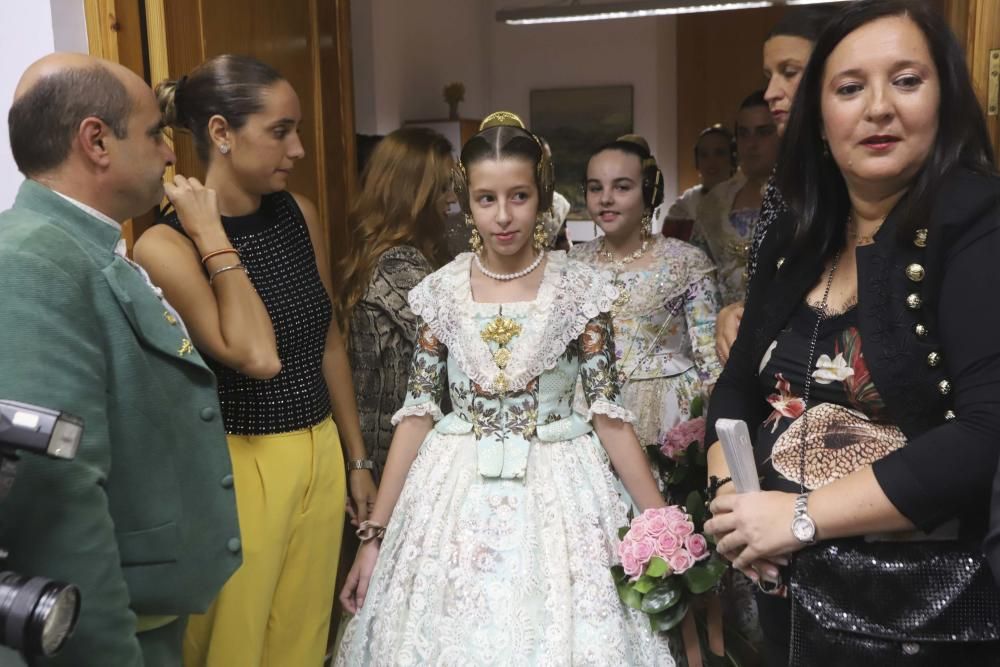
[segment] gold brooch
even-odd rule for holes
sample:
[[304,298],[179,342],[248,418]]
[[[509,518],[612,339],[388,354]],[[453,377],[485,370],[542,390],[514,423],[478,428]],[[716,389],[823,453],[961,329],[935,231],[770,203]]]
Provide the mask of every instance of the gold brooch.
[[191,354],[193,351],[193,346],[190,340],[186,338],[183,338],[178,353],[179,356],[183,356]]
[[171,325],[176,325],[177,321],[176,317],[168,311],[164,311],[163,315],[166,321]]
[[493,383],[493,391],[499,394],[508,392],[509,385],[504,370],[511,360],[511,352],[506,346],[517,336],[522,332],[522,326],[512,319],[503,317],[501,307],[498,315],[483,328],[480,334],[482,340],[487,343],[495,343],[499,349],[490,353],[499,371]]

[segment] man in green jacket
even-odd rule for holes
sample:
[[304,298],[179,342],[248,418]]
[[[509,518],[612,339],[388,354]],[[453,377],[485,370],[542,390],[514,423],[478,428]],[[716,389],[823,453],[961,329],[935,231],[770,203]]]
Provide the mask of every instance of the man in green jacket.
[[142,270],[125,258],[119,223],[149,210],[163,198],[163,174],[175,157],[162,138],[163,123],[154,93],[141,79],[123,67],[83,55],[53,54],[30,66],[19,83],[9,117],[12,153],[26,179],[12,208],[0,214],[0,397],[62,410],[85,419],[84,434],[76,459],[68,462],[23,455],[10,495],[0,505],[0,545],[11,552],[5,568],[77,584],[83,597],[77,630],[58,657],[35,664],[110,667],[179,666],[181,641],[187,614],[204,611],[242,559],[231,470],[213,375],[193,347],[183,323]]

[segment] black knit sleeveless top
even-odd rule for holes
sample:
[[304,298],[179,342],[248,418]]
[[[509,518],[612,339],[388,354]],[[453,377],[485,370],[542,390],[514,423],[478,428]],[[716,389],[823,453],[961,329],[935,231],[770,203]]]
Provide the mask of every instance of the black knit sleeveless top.
[[[320,278],[308,230],[302,213],[291,195],[284,191],[263,196],[259,210],[246,216],[222,217],[223,226],[234,248],[239,251],[247,272],[271,318],[282,368],[278,375],[268,381],[251,378],[221,364],[203,352],[204,359],[216,374],[223,417],[227,432],[240,435],[260,435],[287,432],[315,426],[331,412],[329,393],[322,371],[322,359],[332,315],[332,305]],[[160,221],[183,233],[176,213],[171,211]]]

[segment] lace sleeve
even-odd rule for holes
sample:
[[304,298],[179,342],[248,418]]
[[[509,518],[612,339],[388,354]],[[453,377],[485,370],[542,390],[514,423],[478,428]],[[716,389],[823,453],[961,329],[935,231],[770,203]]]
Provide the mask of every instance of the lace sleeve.
[[607,313],[602,313],[588,321],[583,333],[578,338],[581,357],[580,364],[580,372],[584,395],[589,406],[587,418],[591,419],[594,414],[604,414],[630,423],[634,421],[633,415],[623,407],[620,389],[620,383],[615,363],[615,349],[611,316]]
[[685,295],[685,317],[693,355],[699,377],[705,385],[715,383],[722,371],[715,348],[716,319],[721,306],[721,295],[713,271],[704,274],[690,285]]
[[397,425],[404,417],[431,415],[436,422],[442,418],[441,404],[446,384],[446,374],[447,348],[434,335],[427,324],[419,321],[418,334],[403,407],[392,416],[392,424]]

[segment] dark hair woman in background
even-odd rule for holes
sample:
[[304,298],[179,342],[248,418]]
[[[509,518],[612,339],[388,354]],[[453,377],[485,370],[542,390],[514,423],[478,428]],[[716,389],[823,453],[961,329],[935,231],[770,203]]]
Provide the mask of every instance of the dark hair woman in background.
[[135,247],[136,257],[180,312],[193,340],[216,373],[234,475],[219,484],[235,486],[242,538],[230,540],[224,547],[242,553],[243,565],[226,585],[206,615],[190,617],[184,648],[185,665],[319,665],[325,653],[343,523],[345,492],[344,458],[350,459],[350,496],[363,520],[376,491],[359,429],[348,359],[332,312],[330,275],[318,213],[311,202],[286,190],[289,173],[304,151],[297,132],[302,117],[298,97],[290,84],[268,65],[247,57],[222,55],[208,61],[177,82],[162,82],[157,89],[167,123],[192,133],[199,157],[207,164],[206,188],[191,179],[182,185],[199,191],[214,215],[203,218],[172,214],[144,234]]
[[[832,7],[807,7],[790,9],[769,33],[763,47],[763,71],[767,84],[764,96],[776,125],[779,137],[783,137],[794,98],[814,44],[822,29],[837,10]],[[747,262],[747,275],[752,276],[756,268],[756,256],[761,240],[772,222],[785,211],[785,204],[772,179],[765,190],[759,216],[753,231]],[[716,344],[718,356],[723,363],[727,360],[743,313],[743,300],[725,306],[719,313],[716,330]]]
[[[780,578],[777,565],[793,553],[788,599],[759,595],[762,625],[775,663],[801,665],[894,664],[923,665],[996,665],[1000,659],[1000,597],[981,552],[993,476],[1000,451],[1000,310],[982,304],[1000,291],[996,260],[1000,253],[1000,188],[984,123],[959,46],[939,16],[918,2],[864,0],[846,8],[818,39],[791,115],[775,181],[789,205],[763,241],[739,336],[713,396],[707,441],[712,442],[717,418],[743,419],[751,428],[763,492],[736,495],[730,483],[723,484],[706,528],[718,538],[718,548],[751,578]],[[710,474],[724,480],[728,472],[718,442],[709,449]]]

